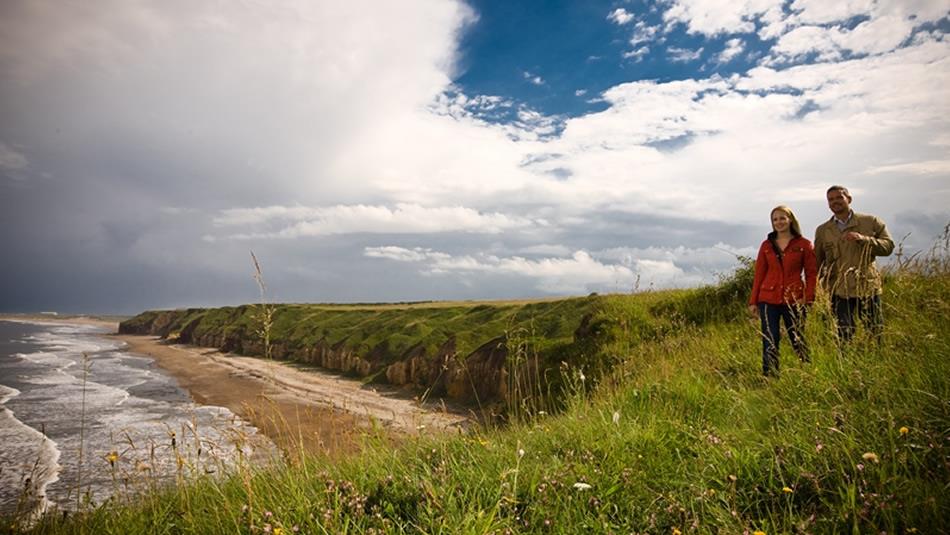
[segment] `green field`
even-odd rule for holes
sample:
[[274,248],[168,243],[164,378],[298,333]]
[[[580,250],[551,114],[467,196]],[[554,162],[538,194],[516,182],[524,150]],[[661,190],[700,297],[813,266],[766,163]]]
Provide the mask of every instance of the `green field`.
[[[750,533],[942,533],[950,517],[950,273],[945,249],[892,271],[885,282],[886,331],[882,345],[860,334],[848,347],[838,348],[825,296],[812,308],[807,329],[813,362],[802,365],[783,343],[780,378],[762,378],[758,324],[743,314],[750,274],[744,268],[717,286],[691,290],[603,296],[537,303],[335,307],[291,304],[273,316],[273,343],[344,341],[372,351],[387,339],[393,359],[421,340],[437,341],[455,332],[459,356],[498,332],[507,333],[508,361],[537,359],[558,366],[556,388],[533,383],[525,395],[540,396],[529,408],[509,402],[507,421],[484,424],[465,434],[404,439],[395,447],[383,430],[368,431],[361,453],[341,460],[290,452],[283,461],[269,468],[243,466],[226,478],[193,473],[185,466],[179,483],[135,498],[127,496],[66,516],[49,516],[31,528],[34,533]],[[359,313],[374,315],[383,327],[358,329],[359,335],[294,330],[309,321],[329,326],[335,313],[342,325]],[[22,519],[4,518],[2,524],[14,532]],[[578,335],[576,326],[589,313],[586,331]],[[226,315],[219,309],[189,314]],[[243,334],[254,331],[253,323],[246,319]]]

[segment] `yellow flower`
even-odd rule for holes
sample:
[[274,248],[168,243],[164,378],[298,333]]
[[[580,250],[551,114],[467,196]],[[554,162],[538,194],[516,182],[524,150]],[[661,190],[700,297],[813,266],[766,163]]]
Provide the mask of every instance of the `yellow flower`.
[[115,462],[117,461],[119,457],[116,451],[111,451],[110,453],[106,455],[105,459],[109,462],[110,466],[114,466]]
[[753,532],[753,535],[765,535],[767,534],[763,531],[759,530]]
[[792,493],[793,491],[794,490],[787,486],[783,486],[782,491],[785,493]]
[[280,527],[275,527],[273,530],[273,535],[282,535],[283,533],[283,529]]
[[681,531],[677,528],[673,528],[672,534],[675,535],[681,535]]
[[876,463],[880,462],[878,457],[875,453],[871,452],[867,452],[862,455],[862,459]]
[[909,429],[905,426],[901,426],[903,427],[900,427],[899,431],[902,436],[905,435],[906,435],[909,433]]

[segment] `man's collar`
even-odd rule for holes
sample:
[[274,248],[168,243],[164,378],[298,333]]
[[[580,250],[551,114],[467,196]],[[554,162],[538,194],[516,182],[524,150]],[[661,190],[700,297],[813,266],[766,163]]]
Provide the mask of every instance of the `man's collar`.
[[848,216],[843,220],[839,219],[836,215],[833,215],[832,219],[837,223],[842,224],[847,224],[851,219],[855,211],[851,210],[850,209]]

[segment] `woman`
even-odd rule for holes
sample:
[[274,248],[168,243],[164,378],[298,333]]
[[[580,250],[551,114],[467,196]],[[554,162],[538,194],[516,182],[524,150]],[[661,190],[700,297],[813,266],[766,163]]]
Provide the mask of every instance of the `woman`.
[[809,360],[803,335],[806,312],[805,306],[814,302],[817,276],[817,263],[813,247],[810,241],[802,236],[798,222],[789,206],[779,205],[771,211],[772,231],[761,245],[756,259],[754,280],[748,308],[752,314],[758,312],[761,322],[761,333],[763,340],[763,372],[765,376],[778,375],[779,363],[780,318],[784,322],[793,348],[803,363]]

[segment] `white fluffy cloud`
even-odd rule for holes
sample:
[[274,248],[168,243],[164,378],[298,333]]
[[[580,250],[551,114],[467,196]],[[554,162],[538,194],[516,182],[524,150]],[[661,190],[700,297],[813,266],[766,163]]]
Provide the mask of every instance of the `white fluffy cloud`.
[[652,42],[659,31],[661,27],[650,25],[643,21],[638,21],[634,26],[634,30],[629,42],[632,46],[636,46],[642,43]]
[[527,218],[496,213],[482,213],[476,210],[460,206],[440,207],[425,207],[413,204],[400,203],[394,207],[366,205],[340,205],[325,207],[281,206],[224,210],[213,222],[220,227],[251,227],[251,232],[231,233],[230,237],[242,239],[279,238],[292,238],[338,234],[365,233],[422,234],[445,232],[464,232],[496,234],[506,230],[529,227],[536,224]]
[[704,49],[703,47],[694,50],[676,47],[667,47],[668,58],[674,62],[689,62],[694,61],[700,58]]
[[718,63],[727,63],[743,52],[744,48],[744,41],[740,38],[735,38],[727,40],[725,47],[718,56]]
[[418,262],[426,273],[437,275],[491,274],[523,277],[533,280],[536,289],[549,294],[579,294],[593,291],[618,290],[627,288],[636,281],[636,276],[630,268],[615,264],[605,264],[595,260],[588,252],[578,251],[568,258],[553,258],[531,259],[517,256],[505,257],[484,254],[471,256],[454,256],[425,249],[408,249],[390,246],[366,248],[364,255],[404,262]]
[[674,24],[681,23],[686,25],[689,32],[710,35],[753,32],[756,28],[755,20],[765,14],[776,10],[780,11],[785,0],[672,0],[671,7],[662,15],[668,24]]
[[607,19],[619,25],[623,25],[629,23],[634,19],[634,15],[628,12],[623,8],[617,8],[608,15]]
[[739,256],[752,256],[757,248],[738,248],[720,243],[712,247],[695,249],[680,247],[669,249],[655,247],[645,248],[615,248],[598,252],[576,251],[568,255],[566,246],[550,245],[533,248],[532,253],[549,252],[558,256],[534,259],[517,256],[502,257],[488,254],[470,255],[452,255],[427,248],[407,248],[394,246],[366,247],[363,254],[368,257],[417,264],[420,271],[430,275],[457,275],[488,274],[523,277],[531,280],[539,291],[554,294],[579,294],[594,291],[618,292],[693,286],[715,282],[717,275],[731,272],[737,264]]

